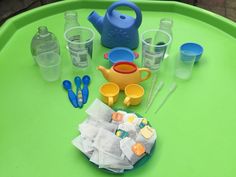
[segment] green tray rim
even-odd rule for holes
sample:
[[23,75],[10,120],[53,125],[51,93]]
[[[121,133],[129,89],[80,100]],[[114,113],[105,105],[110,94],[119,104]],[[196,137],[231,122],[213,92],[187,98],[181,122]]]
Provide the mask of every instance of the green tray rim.
[[[75,1],[61,1],[46,5],[36,8],[15,16],[7,20],[0,28],[0,53],[4,48],[4,47],[17,30],[37,20],[69,10],[92,8],[97,9],[106,9],[114,0],[99,1],[93,0],[77,0]],[[193,6],[179,2],[173,1],[133,1],[140,7],[142,11],[150,11],[167,12],[171,12],[188,16],[209,24],[221,30],[235,38],[236,38],[236,23],[224,17],[203,9]]]

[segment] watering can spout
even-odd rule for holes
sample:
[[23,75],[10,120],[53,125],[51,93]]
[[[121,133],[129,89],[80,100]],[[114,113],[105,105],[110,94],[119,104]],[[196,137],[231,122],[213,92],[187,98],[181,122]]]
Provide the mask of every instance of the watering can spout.
[[94,11],[93,12],[92,11],[88,17],[88,19],[93,25],[100,34],[102,34],[103,24],[103,17],[99,15],[99,14]]

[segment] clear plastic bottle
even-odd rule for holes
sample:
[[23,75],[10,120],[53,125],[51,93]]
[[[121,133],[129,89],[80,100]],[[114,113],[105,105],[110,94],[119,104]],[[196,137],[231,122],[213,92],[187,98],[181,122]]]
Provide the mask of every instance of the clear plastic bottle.
[[80,26],[80,25],[77,18],[77,12],[75,11],[66,11],[64,14],[65,21],[64,28],[64,32],[70,28],[78,26]]
[[160,21],[160,28],[159,29],[164,31],[171,35],[171,37],[173,37],[172,28],[173,24],[173,20],[171,19],[166,18],[162,18]]
[[[173,31],[172,33],[173,20],[168,18],[162,18],[160,21],[160,25],[159,29],[164,31],[167,32],[171,37],[173,42]],[[165,54],[164,59],[166,59],[169,55],[169,53],[171,45],[170,43]]]
[[38,26],[38,31],[34,36],[32,39],[31,44],[31,52],[34,59],[37,64],[36,59],[37,55],[48,52],[54,52],[60,55],[60,48],[59,43],[56,37],[53,33],[49,32],[46,26],[40,26],[39,28]]

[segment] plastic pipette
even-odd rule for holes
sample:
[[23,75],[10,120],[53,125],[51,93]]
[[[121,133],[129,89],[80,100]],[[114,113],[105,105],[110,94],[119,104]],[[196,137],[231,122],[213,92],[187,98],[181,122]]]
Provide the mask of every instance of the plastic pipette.
[[146,109],[148,109],[148,106],[150,103],[154,88],[156,84],[157,80],[157,75],[154,75],[152,82],[151,88],[148,96],[147,104],[146,105]]
[[161,89],[163,87],[164,83],[163,81],[159,81],[161,82],[158,84],[156,89],[148,105],[147,106],[145,113],[147,113],[153,102]]
[[155,113],[157,113],[161,108],[167,100],[172,93],[174,92],[177,86],[176,83],[173,83],[170,87],[168,92],[166,96],[162,101],[158,108],[156,109]]

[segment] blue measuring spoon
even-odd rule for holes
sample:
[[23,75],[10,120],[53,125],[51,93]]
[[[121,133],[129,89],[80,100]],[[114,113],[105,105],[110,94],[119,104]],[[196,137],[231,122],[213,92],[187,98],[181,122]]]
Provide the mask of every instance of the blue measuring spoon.
[[90,83],[90,77],[87,75],[85,75],[85,77],[84,75],[82,79],[83,85],[82,93],[83,97],[83,103],[84,105],[87,101],[89,96],[89,91],[88,86]]
[[75,108],[78,108],[78,102],[77,97],[73,91],[72,90],[72,86],[70,81],[68,80],[64,80],[63,83],[64,90],[65,88],[68,92],[68,96],[71,103]]
[[74,80],[76,87],[76,92],[78,103],[78,105],[81,109],[83,105],[83,98],[81,88],[81,82],[82,82],[80,77],[78,76],[77,75],[74,79]]

